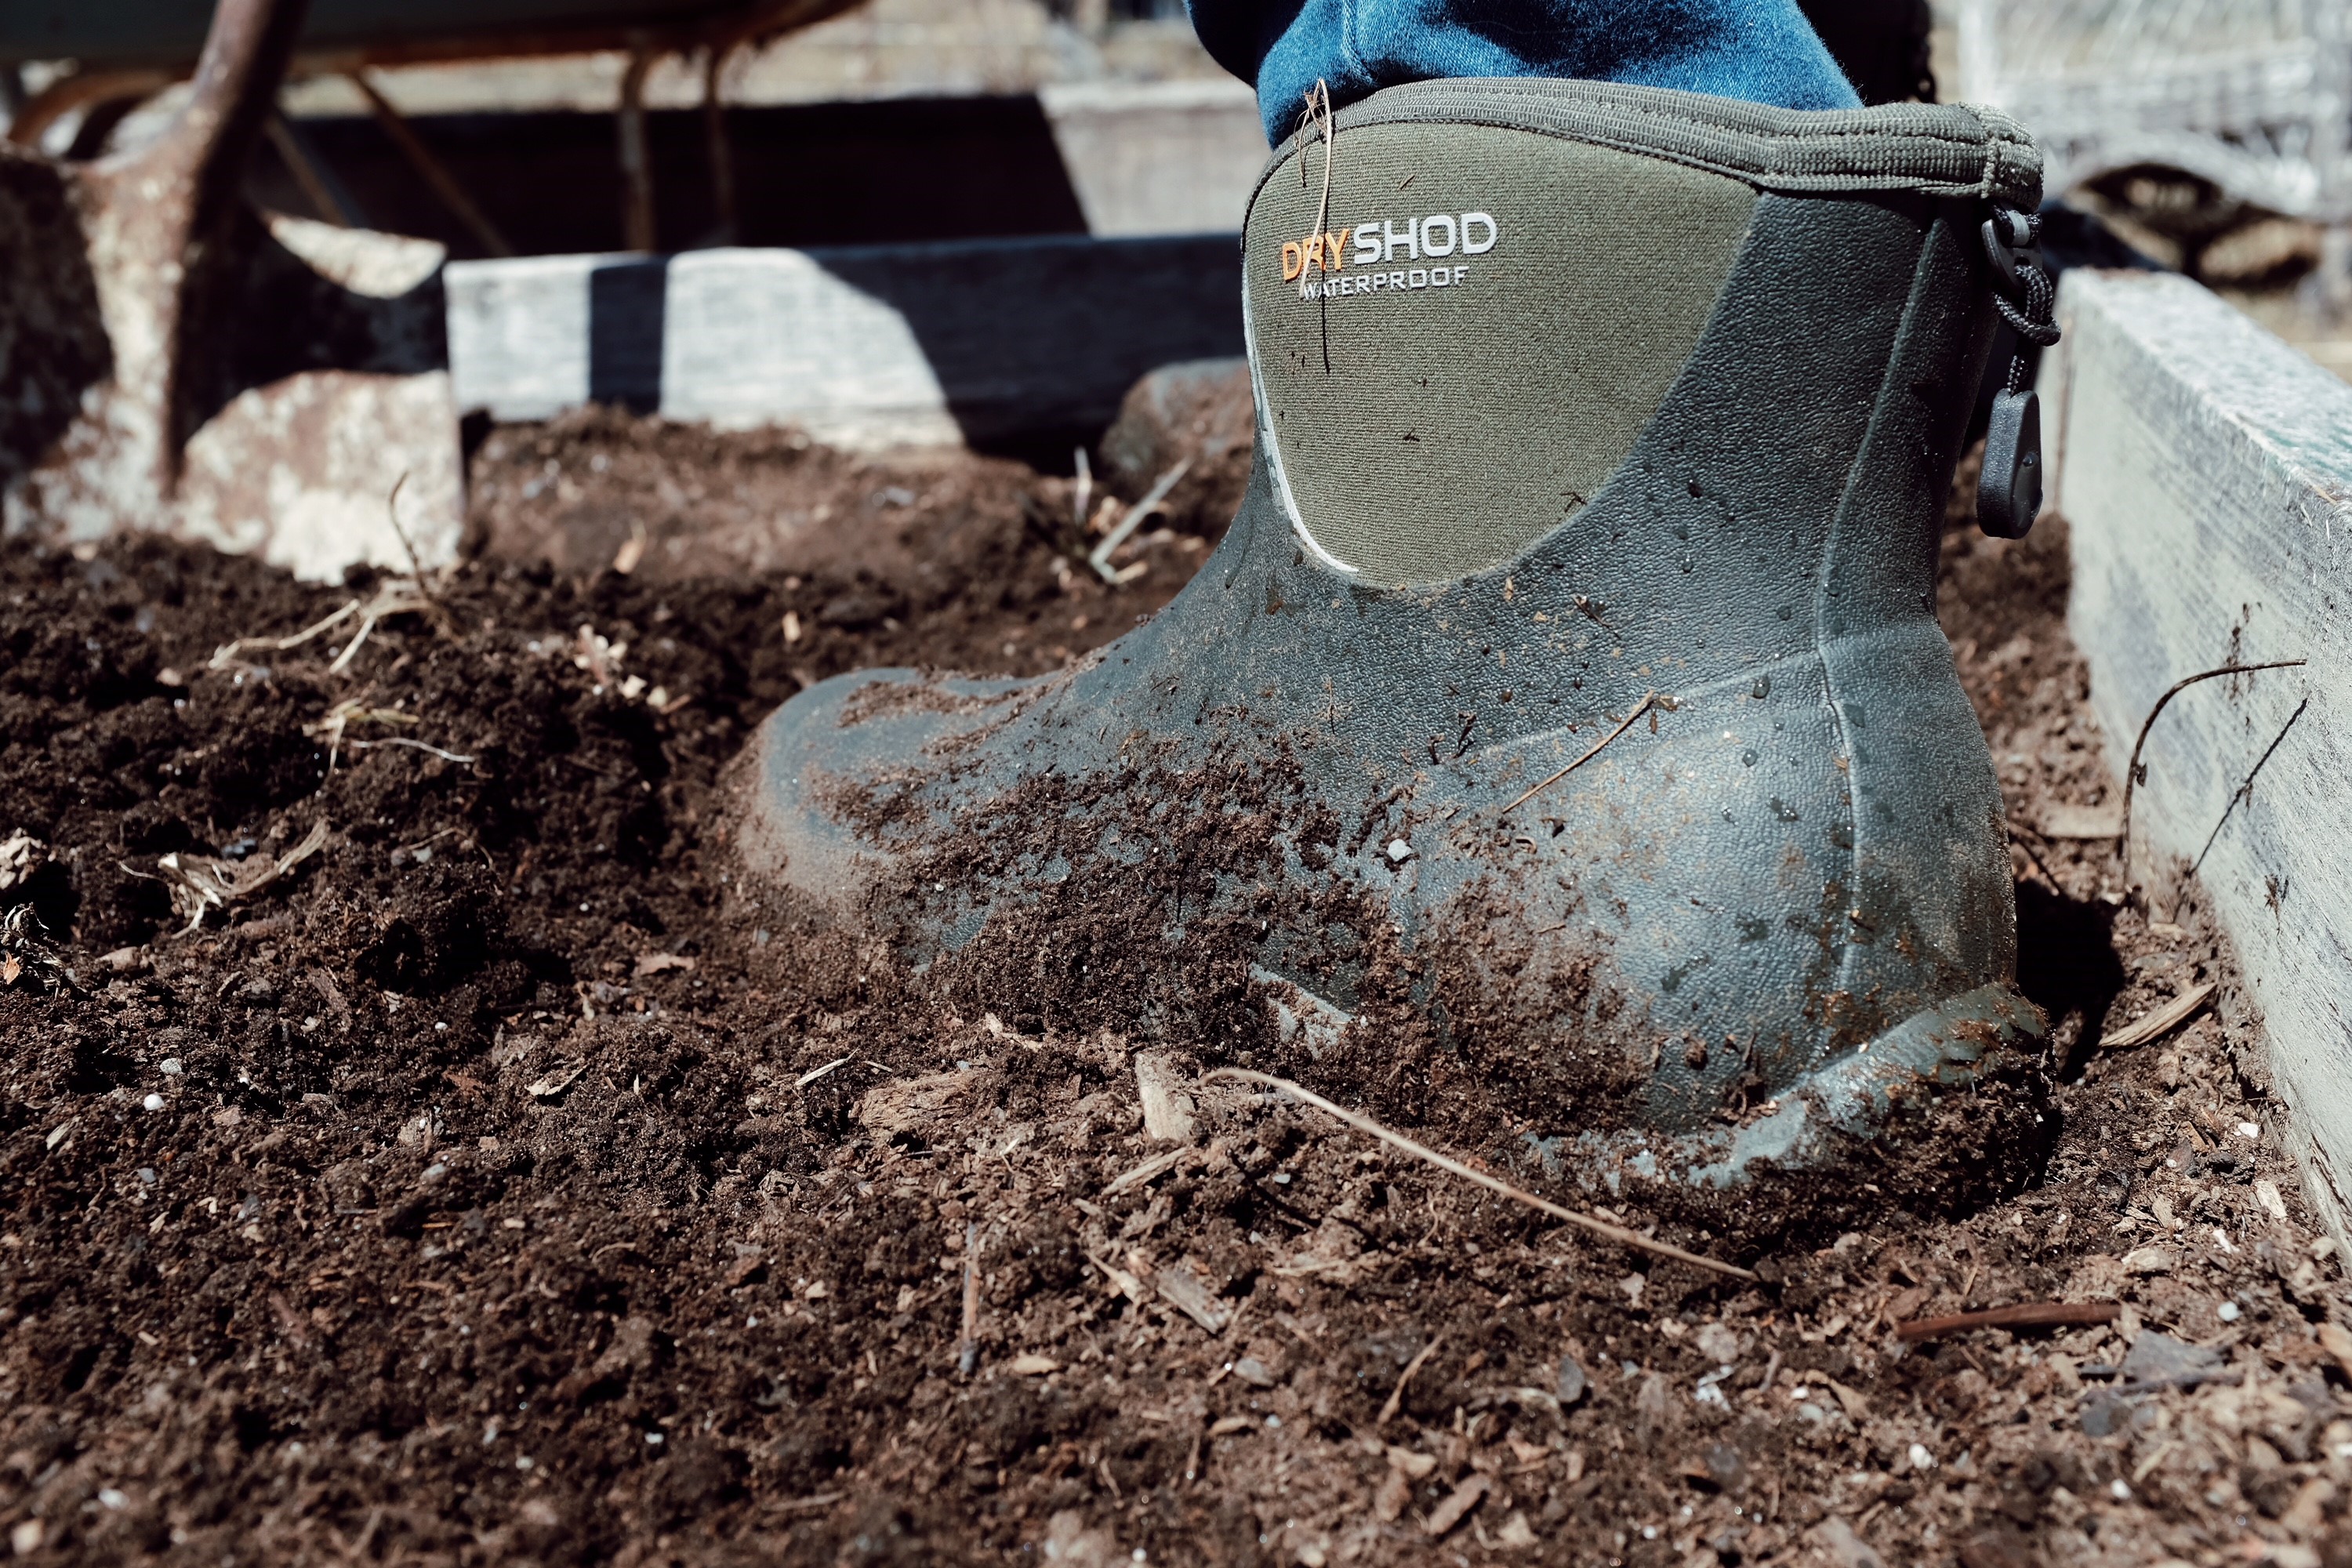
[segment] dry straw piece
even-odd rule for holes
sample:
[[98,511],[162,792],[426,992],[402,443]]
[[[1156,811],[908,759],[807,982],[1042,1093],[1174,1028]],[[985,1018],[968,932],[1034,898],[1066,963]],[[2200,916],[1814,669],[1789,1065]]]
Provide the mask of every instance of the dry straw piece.
[[2206,983],[2189,988],[2155,1012],[2100,1038],[2097,1044],[2100,1049],[2127,1049],[2157,1040],[2190,1018],[2209,1002],[2217,989],[2215,983]]
[[1759,1278],[1753,1271],[1698,1255],[1545,1200],[1416,1142],[1357,1112],[1350,1111],[1288,1080],[1247,1069],[1221,1068],[1205,1077],[1263,1084],[1335,1117],[1354,1128],[1476,1184],[1619,1245],[1687,1264],[1730,1278],[1754,1282]]
[[47,847],[20,829],[0,840],[0,891],[27,882],[47,862]]
[[153,879],[165,882],[175,913],[187,920],[182,935],[196,931],[207,911],[238,902],[278,880],[322,847],[330,836],[328,823],[322,817],[293,848],[276,858],[256,857],[239,862],[206,856],[175,853],[161,857]]

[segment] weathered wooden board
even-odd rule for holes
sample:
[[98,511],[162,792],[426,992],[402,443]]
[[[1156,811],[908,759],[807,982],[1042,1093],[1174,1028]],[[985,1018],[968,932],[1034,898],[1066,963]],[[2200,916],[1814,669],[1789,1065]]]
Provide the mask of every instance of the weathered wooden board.
[[2177,696],[2150,731],[2134,806],[2135,857],[2160,906],[2191,867],[2235,944],[2266,1021],[2277,1084],[2289,1107],[2313,1204],[2342,1240],[2352,1206],[2352,627],[2344,616],[2352,584],[2352,389],[2200,286],[2174,275],[2069,273],[2058,310],[2066,335],[2042,368],[2043,428],[2053,443],[2050,504],[2070,521],[2075,581],[2069,619],[2091,668],[2093,703],[2118,777],[2143,721],[2174,681],[2223,666],[2305,658],[2306,667],[2209,680]]
[[666,258],[585,256],[452,264],[446,270],[450,366],[459,407],[506,420],[537,419],[595,400],[730,427],[793,424],[828,442],[858,448],[959,441],[992,443],[1108,426],[1127,389],[1142,373],[1167,362],[1238,353],[1242,349],[1236,243],[1230,235],[1115,240],[1073,237],[827,249],[714,249]]

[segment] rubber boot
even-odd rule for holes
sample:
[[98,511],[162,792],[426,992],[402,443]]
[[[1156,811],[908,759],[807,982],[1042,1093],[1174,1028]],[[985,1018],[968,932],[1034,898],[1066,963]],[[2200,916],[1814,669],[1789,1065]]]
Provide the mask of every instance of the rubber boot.
[[1474,1081],[1536,1147],[1588,1174],[1733,1184],[1769,1167],[1815,1167],[2002,1061],[2032,1057],[2042,1021],[2013,990],[2015,921],[2002,803],[1987,749],[1933,613],[1940,517],[1995,320],[1980,231],[1991,214],[2035,207],[2040,159],[2021,130],[1992,113],[1921,104],[1811,114],[1622,85],[1520,79],[1432,81],[1384,90],[1278,148],[1252,197],[1242,258],[1259,430],[1251,488],[1222,546],[1158,617],[1067,670],[1025,683],[867,670],[811,687],[770,719],[751,753],[742,850],[762,912],[880,938],[956,1002],[1072,1028],[1117,1024],[1230,1059],[1363,1084]]

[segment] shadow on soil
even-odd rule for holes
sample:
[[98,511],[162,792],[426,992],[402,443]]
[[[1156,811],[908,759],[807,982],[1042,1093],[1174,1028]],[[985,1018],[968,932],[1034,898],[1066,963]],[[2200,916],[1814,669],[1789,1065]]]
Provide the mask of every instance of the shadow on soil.
[[2097,900],[2074,900],[2035,882],[2020,881],[2016,889],[2019,938],[2018,984],[2022,993],[2047,1015],[2053,1035],[2072,1059],[2064,1076],[2071,1078],[2079,1073],[2080,1054],[2072,1048],[2084,1034],[2095,1030],[2129,978],[2116,947],[2113,928],[2116,910]]

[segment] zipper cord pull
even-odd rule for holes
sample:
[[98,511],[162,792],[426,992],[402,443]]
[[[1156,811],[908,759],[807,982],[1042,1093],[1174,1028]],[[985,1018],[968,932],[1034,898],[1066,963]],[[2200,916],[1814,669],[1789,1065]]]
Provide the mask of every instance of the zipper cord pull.
[[2038,396],[2027,384],[2033,367],[2033,352],[2056,344],[2061,335],[2053,319],[2056,283],[2040,250],[2040,216],[1998,205],[1979,229],[1992,276],[1993,304],[2020,341],[2010,363],[2003,389],[1995,395],[1988,426],[1978,500],[1978,518],[1984,531],[1994,538],[2024,538],[2038,515],[2043,495]]

